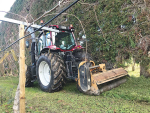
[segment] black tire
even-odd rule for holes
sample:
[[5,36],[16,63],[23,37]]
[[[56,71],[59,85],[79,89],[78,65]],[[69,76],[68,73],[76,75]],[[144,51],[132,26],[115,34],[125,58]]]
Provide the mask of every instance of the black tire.
[[[47,53],[43,54],[42,54],[38,60],[36,64],[36,73],[39,85],[42,91],[49,92],[51,93],[52,92],[61,90],[65,82],[66,74],[66,69],[64,63],[64,62],[58,54],[56,54],[52,53],[48,55]],[[43,76],[42,74],[40,76],[39,72],[39,68],[43,67],[42,66],[43,61],[47,67],[48,66],[50,71],[48,72],[52,75],[49,76],[51,77],[50,80],[48,80],[47,84],[44,84],[44,82],[42,82],[41,76]],[[42,65],[41,66],[41,67],[38,66]],[[43,70],[45,69],[44,67]],[[45,77],[45,74],[44,76]],[[46,76],[47,78],[47,75]],[[47,82],[47,79],[46,80]]]
[[31,82],[32,80],[31,67],[32,66],[27,66],[26,77],[25,87],[32,87],[33,86],[33,82]]

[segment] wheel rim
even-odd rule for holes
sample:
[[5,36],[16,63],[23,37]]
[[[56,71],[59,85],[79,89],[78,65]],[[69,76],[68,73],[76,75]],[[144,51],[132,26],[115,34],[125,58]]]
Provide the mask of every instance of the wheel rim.
[[41,83],[45,86],[46,86],[50,83],[51,77],[51,71],[49,66],[47,62],[43,61],[42,61],[39,66],[39,76]]

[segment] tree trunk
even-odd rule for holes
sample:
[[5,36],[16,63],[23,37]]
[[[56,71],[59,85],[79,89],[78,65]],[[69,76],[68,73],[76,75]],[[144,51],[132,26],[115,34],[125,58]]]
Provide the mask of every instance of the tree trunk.
[[132,67],[132,71],[135,71],[135,59],[136,58],[132,57],[133,61],[132,64],[133,62]]
[[150,77],[150,69],[146,69],[148,68],[143,64],[140,63],[140,76],[149,77]]

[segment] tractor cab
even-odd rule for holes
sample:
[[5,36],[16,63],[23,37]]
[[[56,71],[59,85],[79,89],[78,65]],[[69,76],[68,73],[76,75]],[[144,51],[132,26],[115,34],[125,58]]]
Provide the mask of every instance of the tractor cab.
[[49,49],[56,51],[55,50],[62,52],[68,51],[72,51],[76,49],[77,48],[82,48],[78,46],[77,45],[77,44],[75,40],[75,37],[73,33],[74,31],[74,29],[71,24],[70,27],[62,26],[54,25],[50,25],[49,27],[56,30],[56,32],[54,31],[44,32],[46,33],[42,35],[39,37],[38,46],[39,55],[40,53],[43,49],[45,50],[46,48]]
[[71,50],[75,45],[76,47],[75,40],[72,33],[66,32],[61,32],[59,33],[55,33],[55,41],[54,45],[58,48],[62,49],[63,50]]

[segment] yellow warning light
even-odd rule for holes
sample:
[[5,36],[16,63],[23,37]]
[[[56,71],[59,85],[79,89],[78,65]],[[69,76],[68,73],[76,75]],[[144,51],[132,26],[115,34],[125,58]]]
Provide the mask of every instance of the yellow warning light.
[[42,20],[41,19],[40,24],[43,24],[45,22]]
[[73,27],[72,23],[71,25],[70,23],[70,27]]

